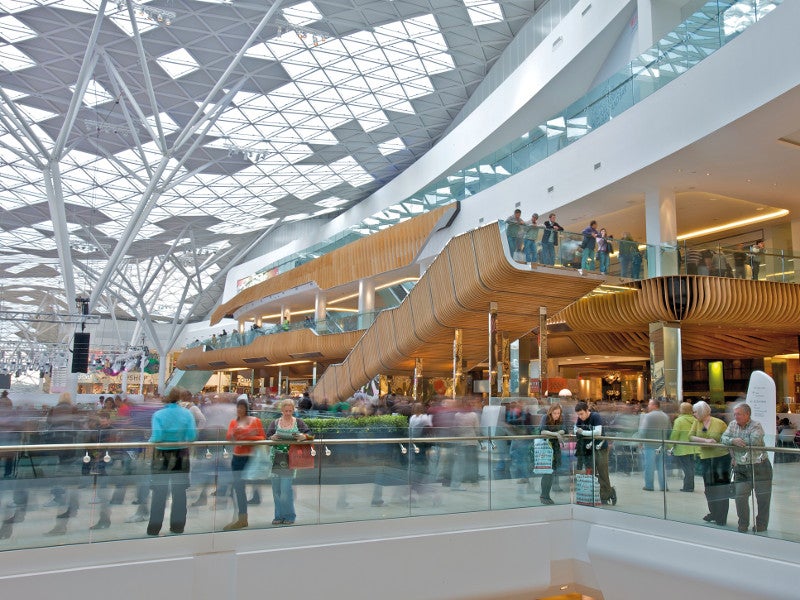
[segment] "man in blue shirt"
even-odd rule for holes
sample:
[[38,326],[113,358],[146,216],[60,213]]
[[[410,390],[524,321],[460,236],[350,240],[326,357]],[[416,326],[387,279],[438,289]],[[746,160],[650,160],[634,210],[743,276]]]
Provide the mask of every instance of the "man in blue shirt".
[[171,494],[172,502],[170,518],[170,532],[178,534],[183,533],[185,525],[187,508],[186,499],[186,491],[189,485],[189,450],[185,443],[195,441],[198,437],[194,418],[190,412],[178,404],[183,391],[179,388],[173,388],[165,400],[165,406],[153,414],[150,442],[157,444],[154,450],[151,472],[151,486],[152,492],[150,516],[146,534],[154,536],[159,535],[163,521],[168,490]]
[[583,239],[581,246],[582,250],[581,269],[585,271],[594,269],[595,265],[595,255],[596,243],[599,233],[596,228],[597,222],[593,219],[589,225],[582,231]]

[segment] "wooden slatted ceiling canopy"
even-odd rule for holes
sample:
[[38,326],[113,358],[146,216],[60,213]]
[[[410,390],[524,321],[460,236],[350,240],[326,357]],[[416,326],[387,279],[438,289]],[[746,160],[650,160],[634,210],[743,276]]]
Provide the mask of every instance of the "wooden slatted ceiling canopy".
[[574,331],[589,332],[615,331],[646,328],[648,324],[661,321],[678,322],[685,326],[700,325],[787,333],[792,334],[800,330],[800,288],[797,284],[690,275],[653,278],[629,284],[629,290],[583,298],[560,313],[557,318]]
[[554,357],[585,354],[600,355],[649,355],[648,327],[650,323],[662,321],[681,323],[682,356],[686,359],[710,358],[738,358],[798,352],[797,334],[800,330],[800,287],[796,284],[690,275],[653,278],[619,287],[617,293],[585,297],[566,308],[550,322],[559,326],[549,336],[549,356]]
[[545,306],[549,314],[554,314],[603,283],[604,277],[594,274],[580,275],[577,271],[537,265],[522,265],[512,261],[498,224],[494,223],[453,238],[436,258],[410,293],[398,307],[381,312],[372,327],[366,331],[343,362],[328,367],[312,393],[315,398],[333,401],[349,397],[378,374],[412,373],[416,357],[423,359],[423,371],[426,375],[452,373],[454,329],[461,328],[463,356],[469,369],[486,360],[488,355],[488,315],[490,302],[496,303],[498,310],[498,330],[506,332],[511,340],[517,339],[538,325],[539,307]]
[[310,282],[315,282],[320,290],[327,290],[379,274],[388,272],[410,265],[417,257],[432,233],[457,212],[459,206],[455,203],[428,212],[353,242],[279,275],[244,290],[217,308],[211,315],[211,325],[216,324],[224,317],[233,315],[236,310],[250,303]]

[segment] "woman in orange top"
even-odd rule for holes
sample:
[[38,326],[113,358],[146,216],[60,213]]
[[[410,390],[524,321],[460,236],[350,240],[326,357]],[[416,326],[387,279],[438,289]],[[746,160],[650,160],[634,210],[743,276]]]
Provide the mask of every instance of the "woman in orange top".
[[[238,508],[238,515],[237,519],[225,526],[223,530],[228,531],[241,529],[248,526],[247,501],[244,481],[242,477],[242,473],[254,449],[253,445],[234,445],[231,467],[233,475],[233,488]],[[249,415],[249,407],[247,398],[240,398],[236,403],[237,417],[230,422],[227,432],[227,439],[231,441],[254,441],[267,439],[260,419]]]

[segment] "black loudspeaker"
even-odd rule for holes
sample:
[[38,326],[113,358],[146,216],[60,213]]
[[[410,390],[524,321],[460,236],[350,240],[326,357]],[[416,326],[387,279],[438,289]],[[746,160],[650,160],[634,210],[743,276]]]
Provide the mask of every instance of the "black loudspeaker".
[[86,373],[88,369],[90,334],[85,332],[77,332],[74,334],[72,364],[71,373]]
[[10,372],[5,374],[0,374],[0,389],[10,389],[11,385],[11,376]]

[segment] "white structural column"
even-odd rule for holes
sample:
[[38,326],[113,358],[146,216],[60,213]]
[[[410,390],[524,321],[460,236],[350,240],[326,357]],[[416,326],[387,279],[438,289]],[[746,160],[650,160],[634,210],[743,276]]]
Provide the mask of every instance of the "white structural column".
[[649,324],[650,351],[651,357],[651,396],[657,398],[675,400],[679,402],[683,400],[682,389],[682,364],[681,331],[679,323],[671,323],[659,322]]
[[369,327],[374,319],[375,301],[375,285],[373,281],[369,279],[361,279],[359,282],[359,293],[358,298],[359,328],[365,328]]
[[326,315],[327,311],[327,298],[325,293],[321,291],[317,291],[315,298],[315,318],[317,331],[327,331]]
[[645,206],[647,254],[647,276],[652,277],[666,275],[674,275],[679,273],[678,265],[677,242],[676,205],[675,195],[672,190],[647,190],[645,194]]

